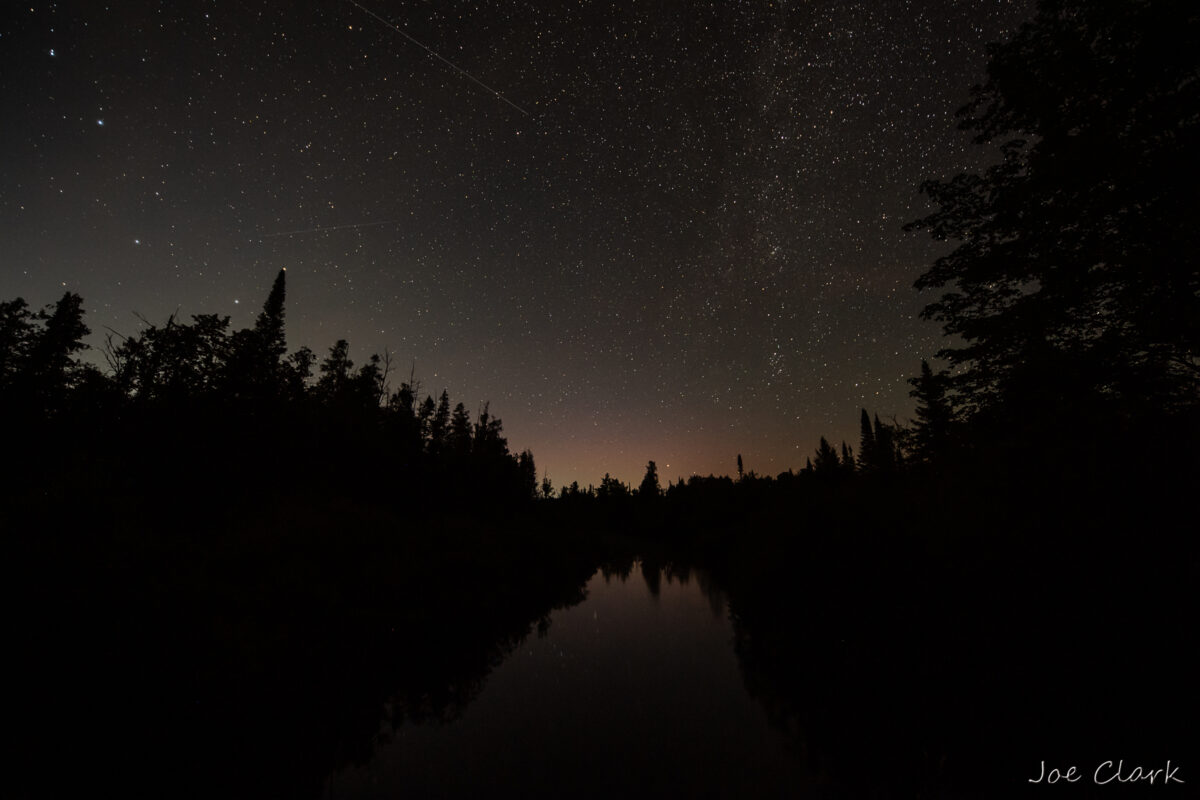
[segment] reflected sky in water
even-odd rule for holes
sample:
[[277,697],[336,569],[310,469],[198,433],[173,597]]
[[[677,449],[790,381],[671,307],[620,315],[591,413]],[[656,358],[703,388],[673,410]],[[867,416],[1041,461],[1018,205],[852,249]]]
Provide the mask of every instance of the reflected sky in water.
[[492,673],[479,697],[454,722],[428,725],[405,724],[377,752],[371,764],[338,772],[327,787],[326,797],[476,796],[501,790],[526,796],[623,796],[662,793],[668,796],[786,796],[802,789],[806,783],[794,745],[769,726],[763,710],[745,691],[732,645],[733,634],[722,596],[709,587],[702,574],[665,574],[649,582],[638,564],[626,578],[598,573],[589,582],[586,602],[554,613],[546,636],[531,635]]

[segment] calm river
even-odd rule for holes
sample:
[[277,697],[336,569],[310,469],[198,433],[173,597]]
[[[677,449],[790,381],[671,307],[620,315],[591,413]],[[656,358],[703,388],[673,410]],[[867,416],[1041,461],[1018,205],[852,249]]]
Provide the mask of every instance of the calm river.
[[795,743],[769,725],[763,708],[746,693],[733,647],[733,633],[724,596],[710,586],[702,573],[673,574],[635,564],[627,575],[597,573],[588,584],[584,603],[552,613],[545,635],[530,635],[492,672],[478,696],[453,721],[401,725],[365,765],[341,770],[329,779],[324,796],[337,798],[434,797],[530,796],[593,797],[648,796],[734,797],[793,796],[807,784]]

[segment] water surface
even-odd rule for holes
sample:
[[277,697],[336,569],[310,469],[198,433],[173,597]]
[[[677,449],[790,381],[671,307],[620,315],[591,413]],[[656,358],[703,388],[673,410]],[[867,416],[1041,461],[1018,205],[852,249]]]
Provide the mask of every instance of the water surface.
[[765,712],[746,692],[733,649],[733,633],[724,598],[699,572],[671,572],[636,564],[627,575],[597,573],[587,585],[587,599],[577,606],[553,612],[545,635],[528,637],[491,674],[479,695],[452,722],[403,723],[366,765],[345,769],[332,776],[326,792],[329,797],[480,796],[500,790],[525,796],[788,796],[806,785],[794,743],[768,724]]

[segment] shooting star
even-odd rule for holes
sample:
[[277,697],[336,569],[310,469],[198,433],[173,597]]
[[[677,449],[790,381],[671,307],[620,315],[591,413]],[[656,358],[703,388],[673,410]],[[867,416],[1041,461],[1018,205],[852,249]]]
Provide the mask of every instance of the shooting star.
[[519,112],[525,116],[529,116],[529,112],[508,99],[499,92],[422,43],[395,24],[354,0],[346,1],[424,50],[430,55],[439,60]]
[[320,226],[302,229],[270,233],[261,235],[258,239],[278,238],[288,236],[295,236],[330,231],[390,225],[399,224],[399,220],[389,220],[391,221],[372,222],[326,226]]

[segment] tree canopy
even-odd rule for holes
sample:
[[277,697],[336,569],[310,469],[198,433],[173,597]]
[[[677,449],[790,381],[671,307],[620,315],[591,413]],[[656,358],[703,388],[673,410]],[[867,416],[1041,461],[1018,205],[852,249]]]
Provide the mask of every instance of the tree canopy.
[[1041,0],[1036,17],[1006,43],[992,46],[986,84],[975,88],[973,101],[960,111],[962,128],[975,131],[977,144],[1000,145],[1001,160],[981,174],[962,174],[947,181],[929,181],[922,187],[938,208],[910,226],[957,245],[915,282],[918,288],[945,291],[922,312],[960,341],[939,353],[960,369],[953,382],[969,412],[997,405],[1033,388],[1039,395],[1116,401],[1124,407],[1194,404],[1200,379],[1200,293],[1196,149],[1200,107],[1200,15],[1192,3],[1143,0]]

